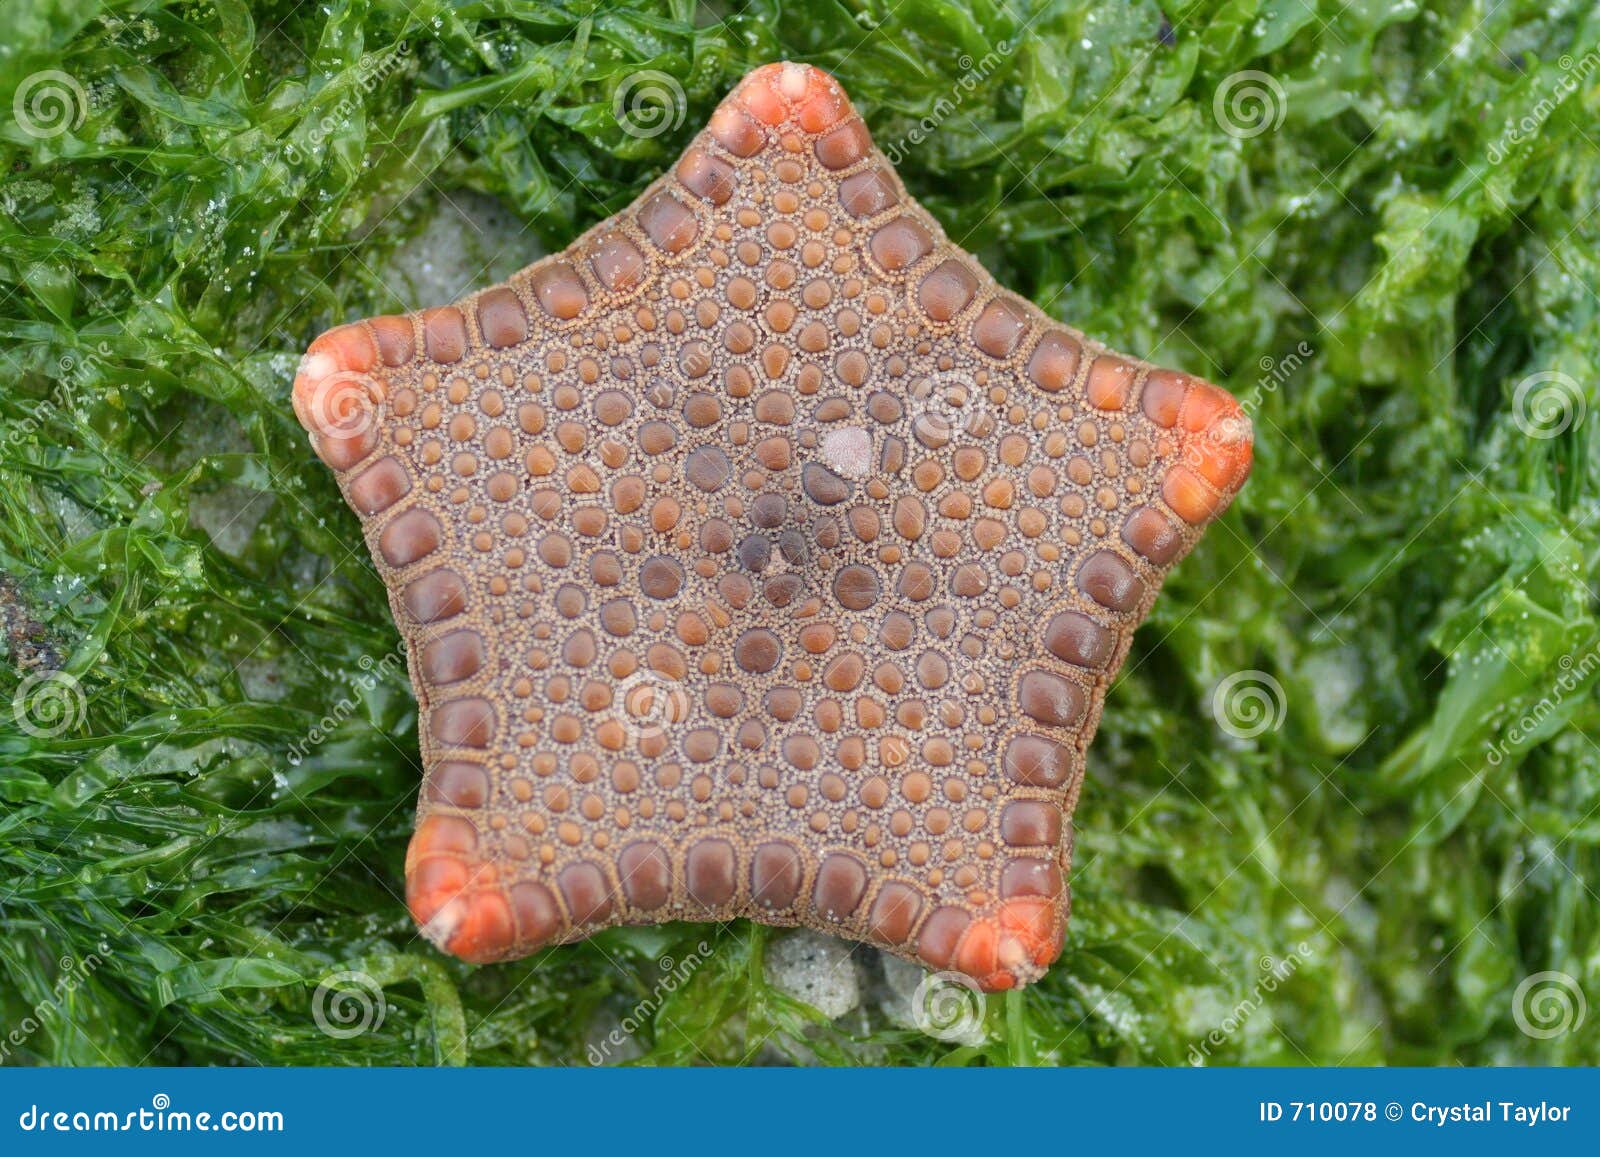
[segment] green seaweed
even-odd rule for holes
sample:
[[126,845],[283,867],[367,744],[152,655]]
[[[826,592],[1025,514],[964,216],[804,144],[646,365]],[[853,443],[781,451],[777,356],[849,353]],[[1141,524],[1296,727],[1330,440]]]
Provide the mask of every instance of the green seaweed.
[[[1600,17],[1590,3],[1390,0],[760,0],[754,3],[329,0],[7,0],[0,12],[0,691],[17,710],[0,710],[0,1019],[5,1063],[587,1063],[595,1040],[625,1024],[631,1064],[797,1060],[907,1064],[1600,1063],[1600,1007],[1547,1031],[1532,985],[1551,972],[1600,1006],[1600,758],[1596,397],[1600,305]],[[297,355],[327,325],[411,306],[390,262],[455,196],[491,196],[525,229],[511,268],[621,207],[660,172],[747,67],[787,56],[837,73],[917,196],[1008,285],[1109,343],[1219,380],[1245,399],[1257,429],[1257,469],[1239,502],[1172,578],[1110,698],[1079,811],[1072,922],[1063,959],[1039,986],[988,1000],[975,1038],[944,1042],[869,1010],[835,1024],[766,983],[768,930],[746,925],[618,930],[511,965],[472,969],[418,940],[398,893],[417,780],[416,715],[383,594],[330,477],[310,456],[287,399]],[[642,69],[678,86],[659,135],[625,132],[614,102]]]

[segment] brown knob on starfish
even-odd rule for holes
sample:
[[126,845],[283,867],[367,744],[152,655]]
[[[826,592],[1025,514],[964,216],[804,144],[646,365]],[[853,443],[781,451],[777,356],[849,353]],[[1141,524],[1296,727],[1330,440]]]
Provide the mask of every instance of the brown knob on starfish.
[[1117,355],[1006,292],[909,197],[834,79],[809,65],[772,64],[747,75],[676,164],[629,208],[554,255],[452,306],[340,326],[314,341],[293,387],[296,411],[359,517],[409,651],[426,773],[406,869],[409,906],[430,940],[471,962],[512,958],[619,923],[745,917],[861,938],[999,990],[1036,979],[1061,951],[1071,818],[1105,691],[1166,574],[1239,490],[1251,465],[1251,427],[1235,401],[1216,386]]

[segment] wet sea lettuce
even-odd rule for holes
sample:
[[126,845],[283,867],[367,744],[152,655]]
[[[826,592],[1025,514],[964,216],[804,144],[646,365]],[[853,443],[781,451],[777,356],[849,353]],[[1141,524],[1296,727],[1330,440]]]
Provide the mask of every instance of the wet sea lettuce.
[[[1600,1063],[1600,935],[1600,630],[1595,619],[1600,250],[1600,13],[1577,0],[819,0],[717,4],[500,0],[39,1],[0,8],[0,644],[0,1023],[25,1028],[6,1063],[582,1063],[617,1024],[632,1029],[626,1056],[678,1064],[810,1053],[830,1063]],[[461,196],[495,197],[522,231],[510,268],[621,207],[659,173],[747,67],[788,56],[837,73],[917,196],[1007,284],[1111,344],[1214,378],[1244,397],[1257,426],[1257,469],[1241,500],[1172,579],[1110,699],[1079,811],[1072,923],[1064,959],[1037,988],[988,1000],[979,1030],[943,1042],[876,1006],[831,1025],[763,980],[769,931],[745,925],[617,931],[513,965],[471,970],[417,940],[398,893],[418,771],[415,714],[383,596],[329,475],[310,457],[287,400],[298,351],[332,322],[417,306],[392,275],[394,255]],[[657,89],[654,124],[623,123],[642,78]]]

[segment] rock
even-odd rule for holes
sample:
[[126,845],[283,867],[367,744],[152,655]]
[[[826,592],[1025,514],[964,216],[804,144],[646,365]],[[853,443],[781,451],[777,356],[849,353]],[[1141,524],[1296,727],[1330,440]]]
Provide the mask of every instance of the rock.
[[767,947],[765,959],[766,978],[773,987],[812,1006],[830,1019],[837,1019],[855,1009],[860,1004],[861,986],[851,945],[834,937],[801,928],[775,939]]
[[233,558],[240,558],[248,548],[257,527],[276,502],[274,495],[238,485],[225,484],[215,488],[191,493],[189,507],[190,525],[206,533],[215,549]]
[[880,950],[879,957],[884,980],[879,995],[879,1004],[885,1016],[895,1025],[921,1030],[913,1015],[913,1001],[918,988],[928,974],[926,969],[915,963]]
[[399,247],[391,261],[391,269],[398,275],[403,303],[409,308],[435,307],[459,298],[488,282],[500,280],[543,254],[536,236],[506,207],[493,198],[458,189],[439,199],[438,207],[418,234]]

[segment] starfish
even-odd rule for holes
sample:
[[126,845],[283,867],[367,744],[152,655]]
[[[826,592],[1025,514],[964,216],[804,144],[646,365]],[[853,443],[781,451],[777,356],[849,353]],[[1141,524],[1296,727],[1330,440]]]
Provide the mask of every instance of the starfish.
[[1069,903],[1070,823],[1105,694],[1165,576],[1241,488],[1251,463],[1251,426],[1232,396],[1206,382],[1114,353],[1001,288],[908,194],[833,77],[811,66],[781,62],[746,75],[669,172],[570,247],[450,306],[344,324],[313,341],[293,385],[295,410],[358,517],[408,651],[426,773],[406,864],[407,904],[428,939],[469,962],[508,960],[615,925],[743,917],[862,939],[995,991],[1035,981],[1060,953]]

